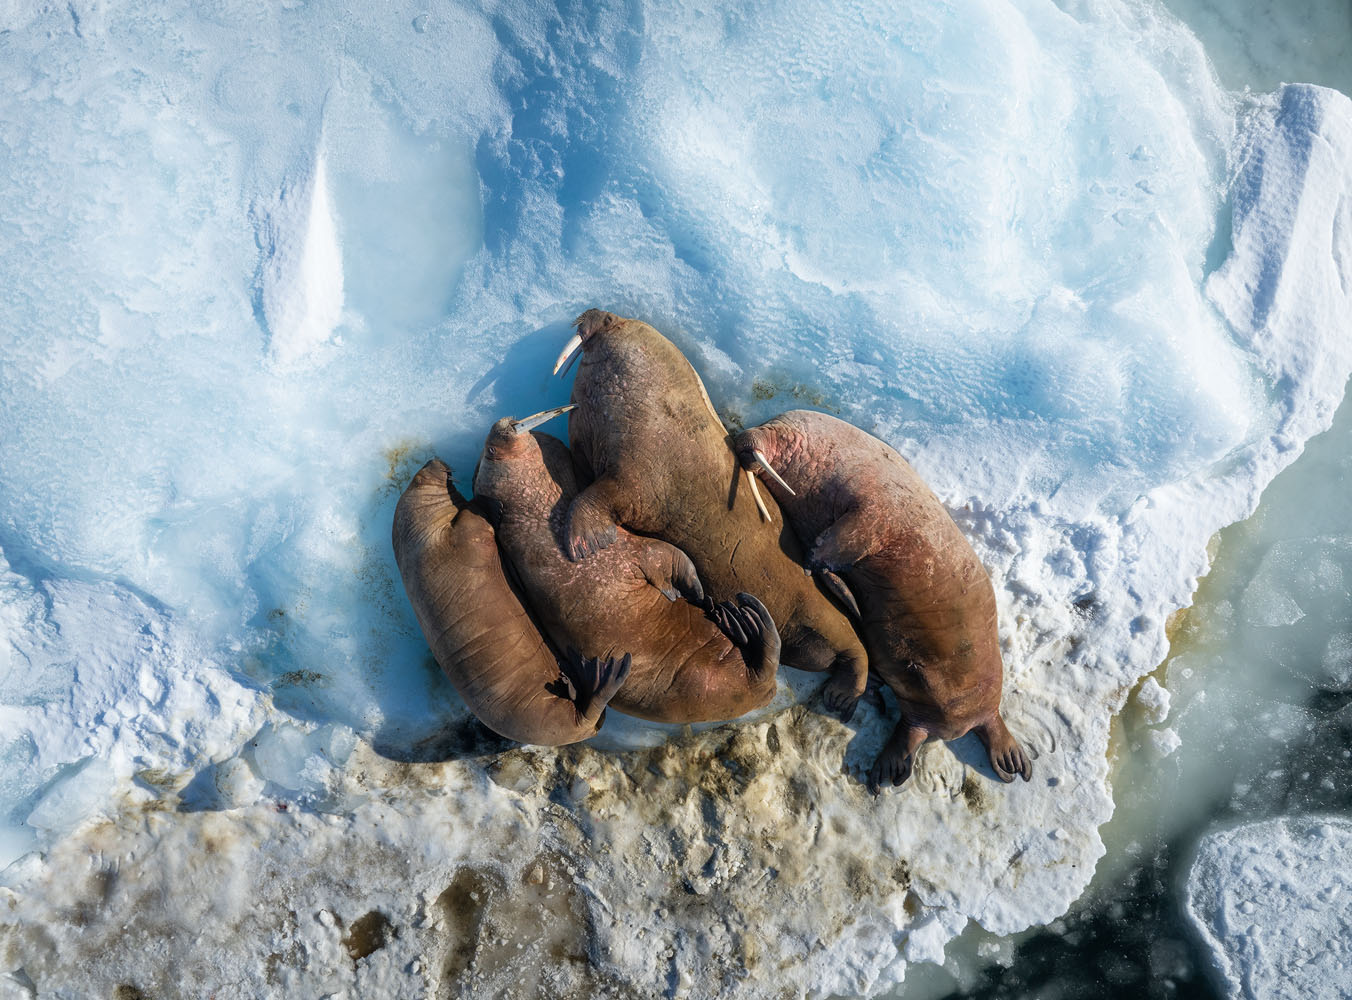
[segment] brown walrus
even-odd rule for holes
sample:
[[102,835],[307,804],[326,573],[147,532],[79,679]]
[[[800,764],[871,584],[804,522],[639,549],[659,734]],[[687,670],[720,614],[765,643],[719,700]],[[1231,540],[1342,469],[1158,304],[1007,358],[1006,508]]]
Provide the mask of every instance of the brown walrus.
[[730,719],[767,704],[775,692],[780,641],[772,617],[755,597],[741,593],[738,605],[710,606],[711,621],[703,607],[678,598],[678,593],[701,603],[704,597],[693,565],[684,553],[668,543],[619,530],[611,546],[580,564],[568,560],[560,541],[569,504],[578,489],[569,449],[551,435],[523,430],[558,410],[520,421],[499,420],[488,435],[474,481],[476,497],[491,506],[503,557],[513,566],[540,628],[561,648],[572,648],[591,656],[609,657],[621,647],[632,657],[632,671],[609,703],[617,710],[655,722],[691,722]]
[[503,736],[523,743],[561,745],[592,737],[600,727],[607,703],[624,683],[631,665],[628,657],[618,660],[556,658],[506,579],[491,525],[454,487],[448,466],[434,458],[423,466],[397,502],[391,539],[403,583],[424,635],[442,669],[472,712],[488,727]]
[[690,557],[710,598],[721,602],[740,592],[760,594],[780,630],[783,663],[808,671],[832,671],[822,696],[826,707],[848,721],[867,684],[867,660],[863,645],[845,616],[802,570],[799,541],[772,507],[764,505],[749,474],[745,491],[730,439],[692,365],[668,339],[646,324],[592,308],[576,319],[577,332],[560,355],[556,372],[580,352],[581,359],[571,395],[577,407],[569,416],[569,434],[575,462],[593,481],[573,501],[566,528],[566,545],[574,561],[602,550],[616,538],[617,525],[670,542]]
[[910,775],[914,751],[928,738],[957,739],[973,729],[988,749],[991,765],[1003,781],[1031,777],[1030,759],[1007,729],[999,713],[1003,674],[993,587],[978,557],[940,501],[901,456],[874,436],[828,414],[796,409],[736,436],[737,457],[745,469],[763,477],[808,551],[808,568],[839,572],[857,600],[871,666],[894,691],[901,705],[901,719],[870,773],[870,785],[901,784]]

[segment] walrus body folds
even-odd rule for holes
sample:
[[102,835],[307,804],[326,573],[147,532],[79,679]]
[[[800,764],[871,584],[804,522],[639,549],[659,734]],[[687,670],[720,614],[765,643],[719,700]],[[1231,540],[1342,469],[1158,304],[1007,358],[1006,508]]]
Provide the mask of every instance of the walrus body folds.
[[987,748],[993,769],[1005,781],[1032,776],[1030,760],[1005,726],[999,711],[1003,676],[993,587],[980,560],[942,504],[906,461],[885,443],[848,423],[826,414],[798,409],[737,435],[737,456],[744,469],[762,477],[808,550],[808,568],[838,572],[856,598],[871,666],[898,696],[902,717],[874,767],[869,783],[901,784],[910,775],[914,751],[930,736],[950,741],[974,730]]
[[572,502],[564,537],[572,560],[589,559],[615,541],[618,526],[670,542],[689,556],[709,597],[722,602],[742,591],[760,595],[780,631],[783,663],[799,669],[832,672],[823,694],[825,706],[848,720],[867,684],[867,660],[863,645],[845,616],[802,569],[799,541],[770,503],[762,521],[749,479],[742,480],[729,438],[691,364],[669,340],[647,324],[593,309],[577,318],[577,334],[565,348],[556,370],[581,352],[571,397],[577,408],[569,415],[569,434],[574,460],[592,481]]
[[499,420],[490,432],[475,475],[475,496],[492,508],[503,556],[513,567],[538,624],[559,648],[573,648],[588,656],[608,658],[622,649],[633,658],[631,673],[609,702],[615,710],[653,721],[690,722],[730,719],[767,704],[775,691],[780,640],[772,618],[760,602],[748,594],[739,595],[739,604],[711,605],[707,617],[700,584],[689,558],[669,543],[619,530],[611,546],[580,564],[569,561],[562,544],[565,516],[578,487],[571,456],[562,442],[544,433],[524,431],[547,413],[521,421]]
[[491,525],[453,486],[448,466],[434,458],[417,473],[396,506],[391,539],[403,582],[423,633],[438,662],[472,712],[491,730],[522,743],[561,745],[591,737],[600,727],[607,702],[624,682],[631,664],[628,660],[557,659],[506,579]]

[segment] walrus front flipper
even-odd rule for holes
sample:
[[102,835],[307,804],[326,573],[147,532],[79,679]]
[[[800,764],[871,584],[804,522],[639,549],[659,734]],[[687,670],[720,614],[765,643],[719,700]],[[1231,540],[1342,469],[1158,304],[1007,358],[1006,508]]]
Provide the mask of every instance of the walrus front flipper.
[[876,795],[883,785],[901,786],[912,774],[915,753],[928,737],[927,731],[906,721],[903,715],[870,771],[868,782],[869,791]]
[[612,697],[620,688],[630,673],[632,662],[629,653],[617,662],[613,657],[604,659],[598,657],[584,658],[571,647],[560,661],[560,668],[568,685],[570,695],[580,719],[598,718]]
[[691,603],[703,607],[705,602],[705,593],[694,565],[686,554],[674,546],[656,539],[641,539],[643,546],[639,558],[639,567],[647,580],[661,591],[668,600],[674,601],[683,596]]
[[612,498],[613,484],[607,480],[597,480],[579,493],[574,499],[570,507],[565,532],[564,546],[570,561],[577,562],[612,545],[617,537],[618,526]]
[[777,670],[781,648],[781,640],[777,628],[769,611],[759,599],[747,593],[738,593],[736,605],[731,601],[721,602],[710,607],[706,614],[718,627],[742,652],[748,671],[753,678],[761,678],[768,670],[772,673]]
[[990,762],[998,777],[1006,783],[1012,782],[1016,775],[1021,776],[1025,782],[1031,780],[1032,764],[1027,754],[1010,733],[1000,717],[997,713],[990,722],[974,727],[974,730],[987,749]]
[[862,621],[861,613],[857,602],[849,587],[836,573],[826,569],[818,569],[815,574],[818,580],[828,592],[837,599],[856,622]]
[[873,553],[878,544],[880,524],[886,523],[864,508],[854,507],[838,518],[818,535],[808,554],[807,568],[814,572],[825,570],[835,572],[849,569],[861,559]]

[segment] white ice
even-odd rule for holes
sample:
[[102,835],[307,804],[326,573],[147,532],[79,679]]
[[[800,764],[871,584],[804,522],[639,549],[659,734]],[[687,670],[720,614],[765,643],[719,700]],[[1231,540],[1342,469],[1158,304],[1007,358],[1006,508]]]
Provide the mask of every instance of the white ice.
[[[1081,893],[1103,849],[1098,830],[1113,811],[1105,759],[1111,717],[1165,652],[1165,617],[1189,600],[1214,530],[1251,512],[1263,487],[1331,417],[1352,364],[1352,105],[1336,92],[1299,86],[1244,100],[1219,88],[1195,39],[1153,4],[1113,0],[703,7],[381,6],[77,3],[58,8],[0,8],[0,235],[12,250],[0,262],[0,600],[0,844],[6,896],[14,920],[0,957],[44,988],[90,988],[52,927],[94,884],[61,868],[93,837],[130,886],[156,880],[158,849],[191,881],[204,837],[235,859],[274,849],[287,863],[231,870],[230,899],[193,896],[192,906],[229,912],[211,954],[260,990],[435,979],[436,901],[467,870],[518,880],[541,843],[567,867],[607,975],[645,991],[681,966],[711,983],[741,962],[766,989],[878,993],[974,920],[1001,934],[1055,918]],[[793,405],[831,408],[901,448],[950,505],[992,572],[1000,598],[1009,723],[1039,756],[1034,785],[997,786],[969,741],[927,749],[914,784],[874,803],[850,774],[878,747],[886,721],[867,712],[851,730],[797,709],[652,751],[656,787],[612,750],[482,756],[393,768],[466,729],[463,706],[432,664],[399,587],[387,540],[393,503],[408,474],[433,452],[467,475],[490,421],[564,402],[568,385],[546,376],[570,318],[592,304],[648,319],[687,349],[728,421],[756,422]],[[317,913],[366,877],[403,942],[349,964],[332,920],[287,927],[281,911],[242,905],[309,885]],[[704,748],[732,738],[758,770],[703,810],[685,776]],[[1252,616],[1280,624],[1318,595],[1254,591]],[[266,977],[264,939],[310,947],[317,964]],[[132,949],[116,957],[129,979],[165,956]],[[137,895],[124,885],[105,919],[133,921]],[[660,741],[633,726],[609,737],[609,747]],[[721,900],[715,927],[691,909],[689,896]],[[786,703],[812,687],[787,676]]]
[[1341,998],[1352,997],[1352,823],[1346,817],[1313,815],[1248,824],[1208,835],[1200,845],[1186,884],[1186,913],[1210,949],[1217,978],[1228,996],[1237,1000],[1305,1000],[1312,997]]

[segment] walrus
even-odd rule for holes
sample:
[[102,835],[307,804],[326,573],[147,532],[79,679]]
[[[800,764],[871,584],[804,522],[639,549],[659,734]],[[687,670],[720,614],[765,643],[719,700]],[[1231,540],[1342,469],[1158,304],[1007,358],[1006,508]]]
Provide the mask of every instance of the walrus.
[[424,635],[439,664],[468,707],[489,728],[510,740],[543,745],[563,745],[591,737],[601,726],[606,705],[625,682],[631,668],[631,658],[557,658],[529,616],[505,575],[491,525],[473,504],[457,491],[447,465],[434,458],[420,469],[396,504],[392,533],[394,553],[408,597]]
[[952,741],[974,730],[987,748],[991,765],[1003,781],[1031,777],[1031,761],[1005,726],[999,711],[1003,675],[993,586],[977,555],[938,498],[896,451],[869,433],[828,414],[795,409],[737,435],[735,445],[741,467],[763,478],[808,551],[807,568],[838,572],[856,599],[871,667],[897,695],[902,717],[873,767],[869,785],[902,784],[911,772],[914,752],[930,736]]
[[707,594],[718,602],[743,592],[759,594],[780,630],[783,663],[802,670],[832,672],[822,694],[826,708],[848,721],[867,684],[867,656],[847,617],[802,569],[800,544],[775,507],[762,501],[750,475],[743,481],[730,439],[693,367],[675,345],[648,324],[592,308],[575,319],[576,332],[560,355],[554,371],[565,370],[581,355],[571,397],[577,407],[569,414],[569,437],[576,463],[593,481],[572,501],[564,538],[570,559],[590,558],[614,542],[619,527],[668,541],[690,557]]
[[669,543],[619,530],[611,546],[580,564],[569,561],[561,542],[564,519],[578,486],[570,452],[561,441],[541,432],[525,431],[557,410],[518,421],[505,418],[492,425],[474,479],[475,496],[491,507],[502,555],[512,565],[537,622],[557,646],[597,657],[613,657],[621,646],[633,662],[627,680],[609,701],[614,710],[658,722],[692,722],[730,719],[767,704],[775,692],[780,642],[774,621],[762,603],[749,593],[738,594],[738,604],[707,605],[694,567],[687,556]]

